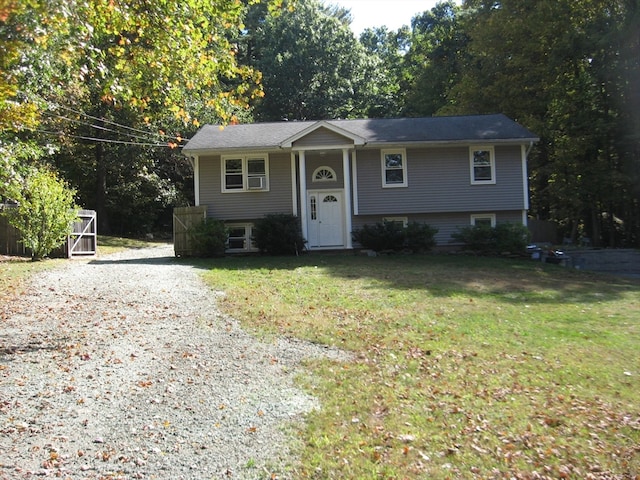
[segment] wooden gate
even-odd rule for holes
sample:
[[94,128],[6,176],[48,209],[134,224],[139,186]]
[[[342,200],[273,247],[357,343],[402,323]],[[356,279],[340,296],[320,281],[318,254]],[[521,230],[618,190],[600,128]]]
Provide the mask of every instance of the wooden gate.
[[95,255],[97,250],[97,232],[96,211],[92,210],[79,210],[78,215],[78,220],[74,222],[72,231],[67,240],[67,258],[84,255]]
[[[78,219],[73,225],[72,232],[67,238],[66,242],[60,247],[53,250],[50,255],[54,257],[65,257],[70,258],[82,255],[96,255],[97,244],[96,212],[92,210],[78,210]],[[30,251],[24,246],[20,232],[10,224],[4,215],[0,215],[0,253],[8,255],[30,255]],[[0,209],[16,208],[16,205],[0,205]]]
[[194,226],[202,222],[206,218],[207,206],[195,206],[193,207],[180,207],[174,208],[173,217],[173,230],[174,250],[175,256],[189,256],[193,255],[193,248],[190,241],[189,230]]

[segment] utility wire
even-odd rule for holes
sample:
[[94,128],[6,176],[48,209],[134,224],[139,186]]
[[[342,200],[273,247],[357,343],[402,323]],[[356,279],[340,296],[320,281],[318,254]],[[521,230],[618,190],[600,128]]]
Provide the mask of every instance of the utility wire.
[[[174,136],[163,133],[156,133],[132,127],[109,120],[104,118],[100,118],[72,108],[56,103],[48,101],[45,99],[36,95],[44,102],[57,108],[63,109],[77,115],[85,117],[89,119],[108,124],[115,127],[143,134],[146,136],[145,138],[154,137],[163,137],[167,139],[174,140],[180,139],[188,141],[189,139],[178,135]],[[111,132],[126,135],[122,132],[111,130],[107,130],[106,127],[84,123],[85,125],[100,129],[104,129]],[[67,119],[70,121],[80,123],[80,120]],[[136,138],[143,138],[138,136],[130,135]],[[62,116],[58,116],[62,119],[67,118]],[[180,143],[178,141],[171,143]],[[53,115],[57,114],[51,113]]]
[[173,143],[176,147],[172,147],[172,142],[164,143],[153,143],[137,142],[120,140],[108,139],[93,137],[69,134],[62,132],[58,132],[36,129],[36,132],[49,135],[62,136],[83,140],[105,143],[140,146],[154,147],[169,148],[176,148],[181,145]]
[[62,105],[55,105],[61,108],[78,115],[84,116],[90,119],[112,125],[117,127],[147,135],[153,135],[161,137],[170,138],[174,138],[169,135],[158,133],[154,133],[125,125],[102,118],[96,117],[80,111],[75,110],[69,107]]
[[[147,136],[144,136],[121,132],[121,131],[109,128],[91,123],[85,122],[81,120],[71,118],[64,116],[51,113],[45,112],[45,114],[51,117],[90,127],[102,131],[115,133],[115,134],[149,141],[151,139]],[[153,136],[155,134],[148,133]]]

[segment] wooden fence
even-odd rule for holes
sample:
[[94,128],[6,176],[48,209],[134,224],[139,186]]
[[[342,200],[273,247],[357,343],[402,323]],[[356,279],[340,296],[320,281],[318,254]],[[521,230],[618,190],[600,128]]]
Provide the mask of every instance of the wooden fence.
[[554,244],[558,243],[557,225],[553,222],[534,219],[528,219],[528,227],[531,234],[531,243],[539,243],[544,242]]
[[[78,220],[74,222],[72,232],[67,239],[64,245],[52,252],[50,256],[71,258],[84,255],[95,255],[97,250],[97,233],[96,212],[92,210],[79,210],[78,215]],[[30,256],[30,250],[24,246],[20,232],[10,224],[6,216],[0,214],[0,250],[0,254],[11,255]],[[11,208],[15,208],[15,205],[0,205],[0,213],[5,209]]]
[[21,236],[19,231],[10,224],[7,217],[2,214],[6,209],[15,208],[15,206],[13,205],[0,204],[0,253],[7,255],[28,255],[28,251],[21,242]]
[[194,206],[192,207],[180,207],[174,208],[173,217],[173,230],[174,250],[175,256],[192,256],[194,252],[190,239],[189,232],[190,228],[202,222],[206,217],[207,206]]

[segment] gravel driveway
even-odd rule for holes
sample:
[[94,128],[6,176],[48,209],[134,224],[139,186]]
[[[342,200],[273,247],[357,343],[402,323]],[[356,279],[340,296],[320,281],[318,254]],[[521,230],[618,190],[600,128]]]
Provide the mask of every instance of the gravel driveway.
[[197,270],[174,259],[171,245],[125,252],[89,261],[71,261],[62,268],[38,274],[20,300],[0,305],[0,478],[13,479],[49,476],[76,479],[114,478],[197,479],[263,479],[295,477],[288,445],[295,436],[293,428],[305,413],[317,407],[317,401],[296,387],[293,378],[303,359],[322,355],[341,360],[344,355],[324,347],[282,339],[264,344],[241,330],[236,322],[217,311],[216,300],[221,293],[210,290],[199,278]]

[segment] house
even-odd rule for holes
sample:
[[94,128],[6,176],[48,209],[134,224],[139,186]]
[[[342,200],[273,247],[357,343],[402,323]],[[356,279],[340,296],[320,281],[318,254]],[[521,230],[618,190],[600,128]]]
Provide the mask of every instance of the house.
[[335,120],[244,124],[223,126],[205,125],[185,146],[182,153],[191,159],[194,168],[195,198],[196,205],[206,206],[206,217],[224,220],[230,228],[229,252],[252,251],[252,223],[269,213],[285,213],[299,216],[309,250],[354,248],[351,232],[365,224],[387,221],[427,223],[439,230],[436,239],[439,245],[450,245],[452,234],[460,227],[481,223],[514,222],[526,224],[528,205],[527,155],[533,143],[538,140],[534,134],[502,114],[417,118]]

